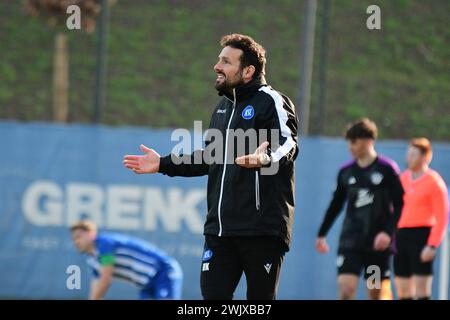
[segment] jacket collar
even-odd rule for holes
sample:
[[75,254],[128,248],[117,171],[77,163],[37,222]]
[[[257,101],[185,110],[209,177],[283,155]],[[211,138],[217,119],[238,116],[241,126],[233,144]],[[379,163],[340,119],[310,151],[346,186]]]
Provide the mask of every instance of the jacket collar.
[[[253,95],[258,91],[260,87],[267,85],[264,76],[260,76],[260,77],[253,79],[249,82],[245,84],[238,86],[234,89],[236,96],[236,101],[240,101],[245,99]],[[220,96],[224,96],[228,98],[229,100],[234,101],[234,98],[233,93],[226,93],[222,91],[217,92]]]

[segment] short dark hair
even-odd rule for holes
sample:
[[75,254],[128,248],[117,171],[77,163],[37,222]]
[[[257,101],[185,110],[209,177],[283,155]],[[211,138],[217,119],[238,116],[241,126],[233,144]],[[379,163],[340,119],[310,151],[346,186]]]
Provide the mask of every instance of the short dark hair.
[[265,74],[265,63],[266,65],[265,49],[252,38],[250,36],[239,34],[230,34],[222,37],[220,43],[222,47],[229,46],[233,48],[243,50],[243,53],[240,58],[241,68],[242,69],[248,66],[253,65],[255,68],[255,72],[252,78],[258,77]]
[[426,158],[431,160],[432,154],[432,149],[431,142],[426,138],[422,137],[420,138],[415,138],[411,139],[410,144],[410,146],[414,147],[418,149],[422,155],[428,157]]
[[367,139],[371,139],[375,140],[378,136],[378,132],[376,124],[372,121],[367,118],[364,118],[348,125],[345,135],[346,140]]
[[97,232],[97,226],[92,222],[87,220],[83,220],[70,226],[70,231],[72,232],[76,230],[81,230],[89,232]]

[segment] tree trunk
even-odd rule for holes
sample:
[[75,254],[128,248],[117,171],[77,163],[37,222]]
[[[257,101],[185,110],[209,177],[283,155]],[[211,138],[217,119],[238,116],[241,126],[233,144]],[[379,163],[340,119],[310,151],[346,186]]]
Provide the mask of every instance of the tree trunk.
[[68,104],[68,89],[69,85],[68,70],[68,62],[67,37],[64,33],[58,32],[55,37],[55,47],[53,71],[53,120],[57,122],[67,122],[69,109]]

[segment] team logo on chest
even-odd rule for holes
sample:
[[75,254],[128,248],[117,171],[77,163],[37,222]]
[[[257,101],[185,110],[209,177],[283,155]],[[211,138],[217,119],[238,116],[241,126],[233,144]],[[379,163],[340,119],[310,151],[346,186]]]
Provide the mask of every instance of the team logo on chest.
[[364,189],[359,189],[357,194],[357,198],[355,202],[355,207],[358,208],[372,204],[374,199],[374,195],[370,193],[369,189],[366,189],[362,188]]
[[382,174],[378,172],[375,172],[371,174],[371,182],[375,185],[376,185],[380,184],[383,179],[383,175]]
[[241,114],[243,119],[248,120],[249,120],[254,117],[254,113],[255,113],[253,106],[249,105],[246,107],[245,107]]

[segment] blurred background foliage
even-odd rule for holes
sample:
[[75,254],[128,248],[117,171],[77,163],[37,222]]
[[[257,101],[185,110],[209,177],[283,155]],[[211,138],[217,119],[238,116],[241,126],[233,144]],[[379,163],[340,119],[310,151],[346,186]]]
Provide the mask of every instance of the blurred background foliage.
[[[241,1],[118,0],[110,11],[110,26],[108,42],[108,69],[106,107],[102,115],[102,123],[110,125],[135,125],[155,128],[164,127],[193,127],[193,120],[204,120],[207,124],[218,97],[213,86],[215,75],[212,68],[220,51],[219,40],[222,35],[234,32],[249,34],[267,49],[267,80],[276,89],[284,92],[296,102],[298,95],[304,2],[297,0],[262,1],[254,0]],[[332,0],[330,21],[326,103],[324,111],[319,115],[324,120],[323,135],[332,136],[341,135],[345,123],[366,115],[378,122],[381,138],[406,138],[423,135],[438,140],[450,140],[450,32],[449,23],[450,2],[446,0],[381,0],[376,3],[381,7],[382,29],[378,31],[366,29],[366,9],[373,1]],[[3,1],[0,6],[0,118],[24,121],[52,121],[52,77],[55,29],[41,21],[28,15],[23,1]],[[97,35],[67,30],[69,73],[69,107],[68,122],[89,123],[93,117]],[[322,6],[319,0],[318,8],[311,109],[312,119],[316,117],[318,89],[318,67]],[[310,128],[315,133],[315,124],[312,120]]]

